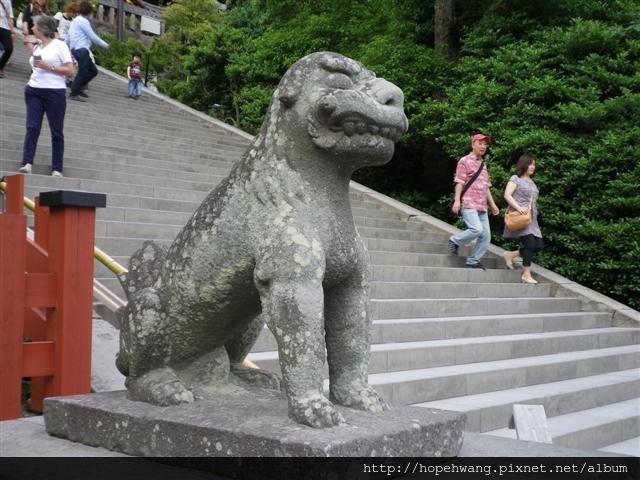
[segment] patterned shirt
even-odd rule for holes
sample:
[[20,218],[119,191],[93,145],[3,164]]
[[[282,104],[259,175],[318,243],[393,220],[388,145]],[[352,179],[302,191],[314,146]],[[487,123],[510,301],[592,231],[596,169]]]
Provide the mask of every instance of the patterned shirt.
[[[485,166],[480,174],[462,197],[461,208],[471,209],[486,213],[488,204],[487,200],[488,190],[491,184],[489,175],[485,164]],[[454,183],[459,183],[465,185],[479,168],[482,162],[482,158],[477,158],[472,151],[469,154],[461,158],[458,162],[454,179]]]

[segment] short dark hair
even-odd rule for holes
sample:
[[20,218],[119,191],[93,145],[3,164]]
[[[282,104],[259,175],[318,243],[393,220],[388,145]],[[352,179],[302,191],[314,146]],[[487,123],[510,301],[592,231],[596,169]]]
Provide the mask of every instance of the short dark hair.
[[45,37],[53,39],[56,35],[58,22],[53,18],[43,14],[33,17],[33,22],[38,28],[38,29]]
[[529,154],[524,154],[519,157],[516,166],[516,175],[521,178],[526,172],[530,165],[536,160],[534,156]]
[[90,2],[86,1],[82,1],[78,6],[77,12],[82,15],[88,15],[92,13],[93,11],[93,6]]
[[132,60],[134,56],[135,58],[136,56],[141,58],[142,56],[141,52],[136,50],[132,54]]

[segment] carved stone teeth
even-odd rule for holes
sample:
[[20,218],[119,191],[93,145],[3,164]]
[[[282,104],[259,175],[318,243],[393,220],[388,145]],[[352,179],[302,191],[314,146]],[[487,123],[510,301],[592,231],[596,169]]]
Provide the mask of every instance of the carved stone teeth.
[[375,135],[378,134],[378,133],[380,129],[377,125],[369,124],[367,126],[369,132]]
[[362,134],[366,133],[367,129],[367,128],[366,124],[362,122],[358,122],[357,124],[356,122],[356,129],[357,133]]
[[388,137],[390,129],[387,127],[382,127],[380,131],[380,134],[385,137]]
[[355,133],[356,129],[356,127],[355,123],[351,121],[344,122],[343,127],[344,131],[347,136],[351,136]]

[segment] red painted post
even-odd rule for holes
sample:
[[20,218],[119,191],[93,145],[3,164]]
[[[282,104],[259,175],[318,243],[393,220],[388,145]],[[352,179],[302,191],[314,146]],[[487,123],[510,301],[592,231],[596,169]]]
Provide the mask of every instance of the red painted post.
[[52,396],[90,393],[93,291],[93,256],[95,232],[95,208],[107,204],[104,195],[65,191],[41,193],[40,204],[49,207],[49,225],[48,248],[50,271],[57,275],[57,304],[48,321],[49,339],[54,341],[55,346],[54,359],[54,375],[48,379],[45,385],[45,397]]
[[0,276],[0,420],[21,417],[21,387],[23,364],[23,334],[25,309],[26,227],[26,217],[23,213],[22,206],[24,179],[22,175],[7,177],[6,213],[0,214],[0,265],[2,269]]

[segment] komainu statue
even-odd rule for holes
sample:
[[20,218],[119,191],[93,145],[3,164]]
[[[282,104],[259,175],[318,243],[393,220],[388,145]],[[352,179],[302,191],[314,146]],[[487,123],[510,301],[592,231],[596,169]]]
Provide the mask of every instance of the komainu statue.
[[[290,417],[297,422],[316,427],[329,427],[345,422],[333,404],[377,412],[388,407],[367,381],[371,323],[367,312],[369,257],[354,225],[349,198],[349,177],[360,167],[386,164],[392,157],[395,142],[408,129],[401,90],[350,59],[335,53],[321,52],[302,58],[288,70],[275,92],[259,135],[225,180],[210,192],[168,249],[149,241],[133,256],[123,284],[129,303],[117,313],[122,327],[117,367],[125,375],[129,398],[161,405],[188,403],[198,399],[200,391],[245,383],[285,391]],[[264,370],[246,368],[242,363],[266,323],[277,341],[282,378]],[[330,400],[322,393],[325,356],[329,366]]]

